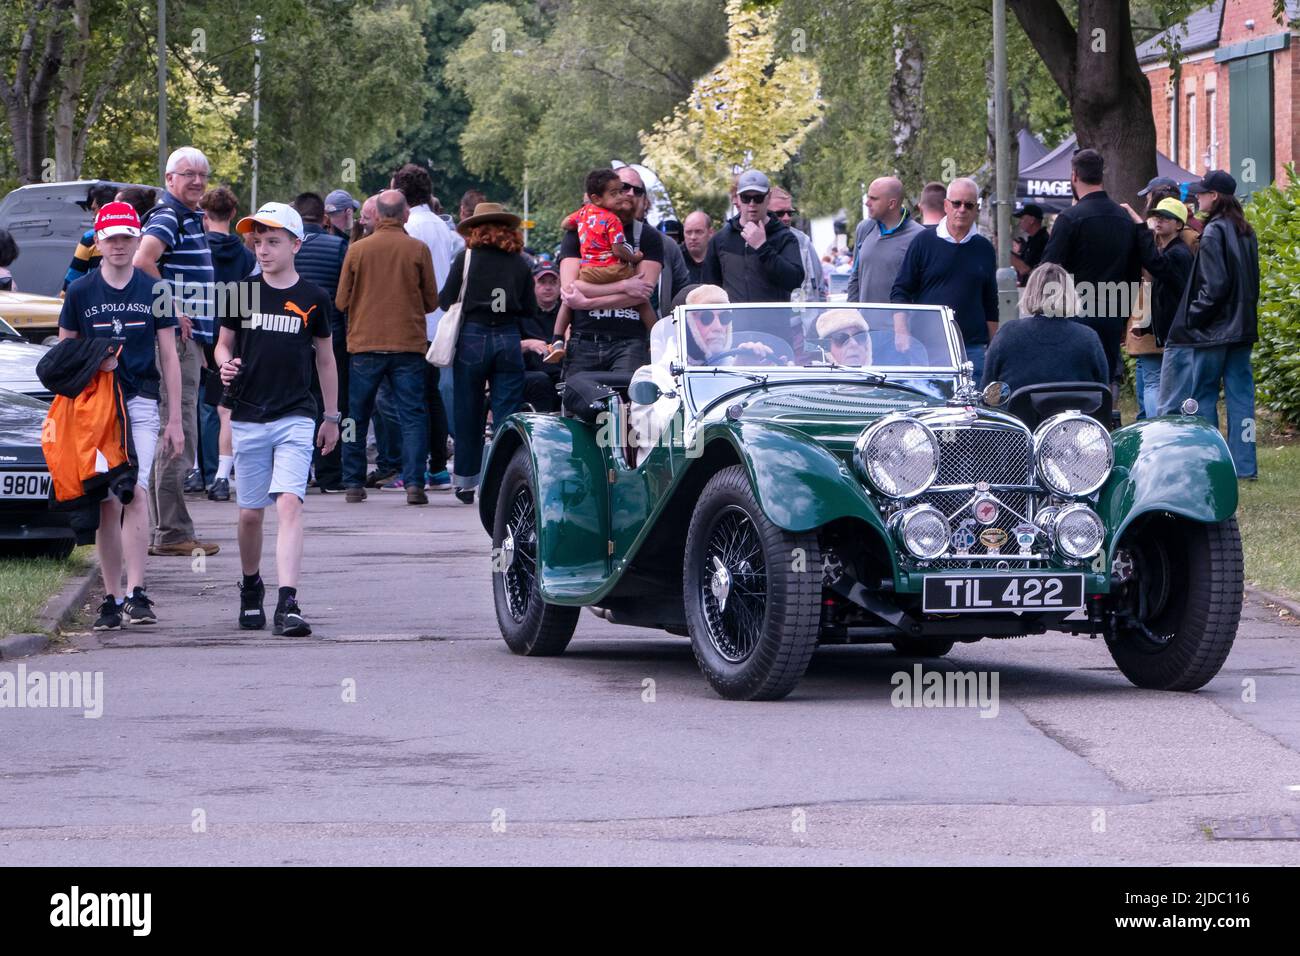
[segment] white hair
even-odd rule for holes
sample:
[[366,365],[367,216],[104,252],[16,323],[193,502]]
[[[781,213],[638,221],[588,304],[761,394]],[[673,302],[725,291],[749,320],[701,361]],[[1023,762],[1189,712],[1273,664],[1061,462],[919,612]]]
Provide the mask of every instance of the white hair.
[[166,166],[166,173],[174,173],[183,161],[187,161],[192,168],[210,169],[209,161],[203,152],[194,146],[185,146],[175,150],[169,155]]
[[968,186],[973,192],[978,202],[979,196],[979,186],[974,179],[967,177],[961,177],[953,180],[948,186],[945,194],[947,198],[952,199],[953,189],[960,184]]

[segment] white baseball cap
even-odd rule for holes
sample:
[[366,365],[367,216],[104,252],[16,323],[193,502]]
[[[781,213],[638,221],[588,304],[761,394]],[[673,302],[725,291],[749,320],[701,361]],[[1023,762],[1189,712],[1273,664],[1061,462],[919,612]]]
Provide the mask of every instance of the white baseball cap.
[[283,228],[300,240],[304,238],[304,229],[302,220],[299,214],[292,206],[277,202],[269,202],[262,205],[255,213],[240,220],[235,228],[239,234],[246,234],[253,231],[255,224],[260,224],[274,228]]

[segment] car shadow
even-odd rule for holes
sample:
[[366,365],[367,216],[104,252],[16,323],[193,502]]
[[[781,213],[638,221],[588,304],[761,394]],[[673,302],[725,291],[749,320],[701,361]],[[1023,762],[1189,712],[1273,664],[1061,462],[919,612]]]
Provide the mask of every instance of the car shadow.
[[[1042,666],[1018,660],[1009,651],[1006,660],[990,661],[986,655],[976,660],[962,654],[963,645],[959,644],[944,658],[921,658],[899,654],[890,645],[820,646],[790,698],[805,702],[877,699],[895,689],[894,675],[903,672],[911,675],[918,663],[924,672],[997,672],[1000,694],[1065,696],[1139,692],[1120,674],[1100,647],[1101,657],[1086,669]],[[657,637],[641,639],[592,639],[573,642],[559,660],[577,672],[598,664],[600,680],[622,679],[622,669],[639,678],[633,665],[653,665],[653,676],[662,684],[667,679],[675,691],[702,697],[715,697],[700,673],[687,639]]]

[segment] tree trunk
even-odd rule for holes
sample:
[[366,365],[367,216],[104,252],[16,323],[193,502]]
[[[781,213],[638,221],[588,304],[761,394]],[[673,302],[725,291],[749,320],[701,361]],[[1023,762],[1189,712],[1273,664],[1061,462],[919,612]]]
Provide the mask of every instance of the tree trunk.
[[[45,168],[49,102],[54,81],[61,67],[67,10],[74,0],[45,0],[33,4],[19,42],[14,77],[0,78],[0,98],[6,109],[20,185],[34,183],[42,179]],[[40,15],[47,7],[49,11],[45,37],[40,54],[36,53],[41,26]]]
[[894,28],[895,69],[889,88],[889,99],[892,121],[892,136],[895,174],[905,182],[916,182],[921,174],[917,144],[923,121],[923,89],[925,65],[925,54],[919,38],[909,27],[897,23]]
[[72,49],[60,74],[59,97],[55,111],[54,132],[56,178],[60,181],[79,179],[80,165],[76,157],[77,114],[90,44],[90,21],[89,0],[74,0],[72,19],[74,34]]
[[1137,192],[1156,172],[1156,141],[1149,82],[1138,65],[1132,33],[1128,0],[1079,0],[1079,25],[1076,31],[1057,0],[1008,0],[1013,12],[1069,104],[1079,147],[1101,151],[1106,165],[1105,187],[1113,199],[1137,204]]

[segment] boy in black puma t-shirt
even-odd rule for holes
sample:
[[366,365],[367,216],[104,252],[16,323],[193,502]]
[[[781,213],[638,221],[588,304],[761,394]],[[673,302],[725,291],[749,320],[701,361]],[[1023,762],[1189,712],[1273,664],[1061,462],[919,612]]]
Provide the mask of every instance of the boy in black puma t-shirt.
[[[331,342],[328,298],[320,288],[298,276],[293,263],[304,233],[300,215],[289,205],[271,202],[237,224],[237,232],[252,235],[261,274],[248,280],[239,315],[223,316],[216,354],[226,391],[222,401],[230,406],[240,519],[238,534],[242,567],[240,627],[255,630],[265,626],[264,585],[260,575],[264,509],[274,503],[278,518],[277,568],[279,596],[273,619],[273,634],[305,637],[312,632],[298,605],[296,591],[303,546],[302,510],[312,458],[313,441],[327,455],[338,442],[337,372]],[[315,428],[316,404],[311,390],[314,361],[326,410],[318,433]]]

